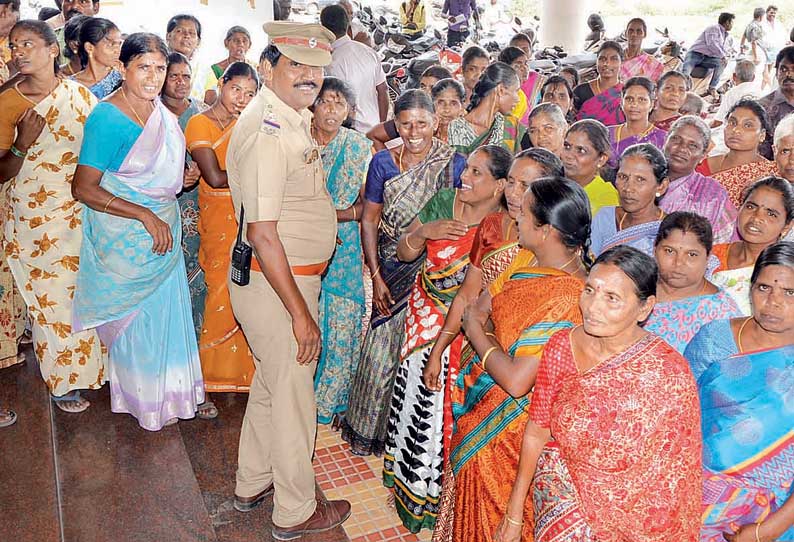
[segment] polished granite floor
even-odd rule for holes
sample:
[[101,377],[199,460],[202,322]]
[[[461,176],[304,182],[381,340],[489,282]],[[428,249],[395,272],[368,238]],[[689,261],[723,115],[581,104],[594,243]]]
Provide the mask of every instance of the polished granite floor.
[[[78,415],[64,413],[51,405],[30,351],[28,363],[0,371],[0,404],[16,409],[20,420],[12,427],[0,429],[0,540],[8,542],[270,542],[272,499],[245,515],[232,509],[237,443],[246,395],[219,394],[216,403],[223,414],[213,421],[189,420],[153,433],[140,429],[132,416],[110,413],[108,388],[86,394],[93,407]],[[350,540],[342,527],[333,531],[301,538],[303,542],[345,542]]]

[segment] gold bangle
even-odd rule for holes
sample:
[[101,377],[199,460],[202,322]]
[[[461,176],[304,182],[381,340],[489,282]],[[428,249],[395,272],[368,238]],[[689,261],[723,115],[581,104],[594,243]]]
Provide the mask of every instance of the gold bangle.
[[104,207],[103,212],[106,213],[107,213],[109,207],[112,202],[116,199],[117,199],[117,196],[114,195],[108,200]]
[[440,334],[444,334],[452,336],[456,336],[457,334],[457,333],[450,331],[441,329]]
[[481,360],[481,362],[484,372],[486,369],[486,365],[488,357],[493,353],[493,351],[497,350],[499,347],[495,346],[492,346],[486,351]]
[[352,209],[353,217],[353,218],[354,223],[357,219],[357,215],[355,207],[355,205],[354,205],[350,208]]
[[523,525],[523,521],[517,521],[513,519],[506,514],[505,517],[506,521],[511,524],[520,527]]
[[412,236],[413,232],[409,232],[405,237],[405,242],[408,248],[413,251],[421,252],[422,249],[421,248],[419,249],[412,247],[408,240],[411,234]]
[[756,523],[756,528],[755,532],[756,542],[761,542],[760,535],[760,528],[763,522],[764,521],[760,521]]
[[494,337],[492,338],[497,339],[496,335],[492,332],[485,332],[485,335],[487,336]]
[[375,271],[375,272],[371,274],[371,279],[373,279],[377,277],[380,273],[380,266],[378,266]]

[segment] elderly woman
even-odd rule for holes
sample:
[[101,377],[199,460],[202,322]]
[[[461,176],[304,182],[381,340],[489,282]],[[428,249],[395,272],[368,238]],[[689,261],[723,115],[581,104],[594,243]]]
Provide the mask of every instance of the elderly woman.
[[[59,48],[55,34],[47,24],[39,21],[22,20],[13,27],[10,34],[10,46],[20,73],[18,81],[0,94],[0,181],[7,184],[3,189],[7,202],[3,241],[7,263],[31,316],[34,350],[42,376],[57,406],[66,412],[82,412],[90,403],[80,396],[80,389],[98,389],[106,379],[105,360],[98,336],[94,330],[81,331],[73,326],[73,295],[77,277],[85,210],[82,204],[74,201],[71,194],[72,179],[84,134],[84,122],[96,103],[96,98],[81,84],[58,76]],[[7,356],[16,356],[15,350]]]
[[423,261],[403,262],[397,258],[397,246],[401,235],[431,198],[441,189],[460,185],[460,175],[465,166],[465,159],[447,145],[432,136],[437,122],[433,104],[426,94],[418,90],[408,90],[395,103],[395,116],[403,145],[376,153],[370,161],[364,195],[364,206],[361,219],[362,249],[373,283],[373,309],[369,328],[365,337],[360,360],[351,385],[342,436],[351,446],[352,452],[359,455],[382,454],[385,445],[389,406],[404,336],[408,299]]
[[204,102],[209,105],[213,104],[217,98],[217,95],[219,83],[226,69],[233,63],[237,62],[244,63],[248,62],[246,56],[251,47],[252,42],[250,33],[243,26],[233,26],[227,32],[224,41],[224,45],[228,52],[228,57],[211,66],[211,72],[208,76],[206,83],[206,89],[204,97]]
[[120,31],[113,22],[102,18],[90,17],[80,27],[79,37],[78,54],[84,69],[71,77],[73,79],[87,87],[100,101],[113,91],[121,82],[122,76],[117,68],[122,40]]
[[166,38],[169,50],[183,54],[190,63],[192,75],[190,97],[200,101],[204,99],[207,81],[212,72],[208,64],[203,62],[197,52],[201,42],[202,26],[200,22],[195,16],[187,14],[178,14],[169,19],[166,29]]
[[782,119],[778,124],[775,130],[773,147],[776,166],[777,166],[777,174],[794,184],[794,114],[790,114]]
[[[504,273],[494,280],[476,302],[467,309],[464,322],[470,346],[464,350],[460,373],[451,391],[455,429],[451,441],[448,472],[454,472],[454,519],[452,540],[488,541],[503,516],[511,485],[516,475],[523,431],[538,364],[546,341],[554,332],[582,322],[577,301],[582,289],[589,257],[587,243],[590,218],[589,205],[585,192],[573,181],[554,176],[532,182],[526,192],[519,195],[518,234],[521,250]],[[527,521],[525,535],[531,540],[531,521]]]
[[755,182],[747,191],[738,215],[736,227],[740,240],[730,243],[715,246],[713,252],[721,264],[712,277],[712,282],[729,292],[736,302],[745,316],[751,314],[750,295],[750,280],[757,257],[766,248],[786,236],[794,225],[794,189],[789,182],[778,177],[768,177]]
[[319,319],[322,341],[322,350],[315,376],[318,421],[324,424],[333,423],[334,428],[338,427],[347,408],[350,383],[356,370],[366,329],[361,325],[365,318],[366,304],[362,251],[359,224],[363,209],[360,196],[371,157],[371,142],[363,135],[351,129],[352,123],[351,115],[355,110],[355,96],[351,88],[338,78],[326,77],[313,108],[312,134],[316,143],[320,145],[327,186],[336,208],[339,244],[323,277],[320,298]]
[[782,242],[768,247],[759,254],[750,279],[753,311],[752,316],[713,322],[702,328],[692,341],[686,353],[698,382],[701,400],[704,455],[703,525],[700,540],[706,542],[756,540],[794,540],[794,465],[790,459],[794,450],[794,435],[791,430],[791,397],[794,378],[794,295],[794,244]]
[[619,75],[624,54],[621,46],[617,42],[608,40],[602,43],[597,52],[596,68],[599,76],[592,82],[580,84],[574,90],[574,108],[577,112],[577,120],[592,119],[597,120],[608,126],[620,124],[625,121],[625,116],[621,108],[621,98],[622,86],[619,79]]
[[[185,130],[186,146],[201,171],[201,180],[197,189],[199,213],[198,231],[200,238],[198,262],[203,272],[206,290],[202,327],[198,336],[200,357],[205,388],[206,392],[225,392],[248,391],[254,372],[253,358],[244,335],[233,314],[227,280],[231,263],[231,254],[238,227],[227,179],[226,166],[226,153],[233,129],[240,114],[259,90],[259,80],[253,67],[241,61],[230,64],[219,81],[219,97],[208,110],[191,118]],[[203,418],[217,417],[217,407],[208,399],[199,408],[198,415]]]
[[701,173],[718,181],[727,191],[734,205],[738,206],[742,203],[744,189],[758,179],[775,174],[775,163],[764,158],[759,152],[759,147],[766,139],[770,131],[770,126],[767,114],[758,101],[746,98],[737,102],[729,111],[725,124],[724,140],[729,150],[726,154],[711,156],[697,168]]
[[527,496],[532,485],[534,510],[534,541],[541,542],[568,540],[585,541],[696,540],[700,529],[701,463],[701,440],[697,388],[686,360],[666,342],[640,327],[654,308],[658,270],[652,258],[631,247],[618,246],[600,255],[588,276],[580,301],[584,325],[556,333],[547,343],[540,362],[519,461],[518,476],[494,540],[501,542],[520,541]]
[[564,144],[565,136],[568,126],[563,111],[558,105],[551,103],[541,103],[533,108],[528,119],[528,138],[532,148],[543,148],[548,150],[559,157],[562,152]]
[[692,82],[691,77],[680,72],[676,71],[668,71],[657,81],[657,92],[656,99],[653,110],[650,116],[650,120],[660,129],[668,132],[671,130],[672,124],[682,116],[680,111],[683,107],[686,100],[687,94],[692,88]]
[[609,127],[609,132],[612,154],[608,163],[609,167],[615,168],[621,155],[626,148],[641,143],[650,143],[659,149],[663,148],[668,133],[660,129],[650,122],[649,117],[655,97],[655,85],[651,80],[645,77],[633,77],[624,82],[622,93],[622,107],[627,120],[621,124]]
[[452,121],[448,127],[448,142],[459,152],[467,156],[482,145],[499,145],[511,152],[516,152],[523,134],[523,127],[514,120],[510,115],[519,100],[518,95],[520,83],[515,70],[503,62],[497,62],[487,67],[472,92],[466,115]]
[[704,217],[688,212],[674,212],[663,219],[656,238],[654,255],[659,268],[659,280],[657,284],[657,302],[651,315],[644,326],[646,330],[656,333],[682,354],[700,328],[711,321],[739,316],[740,310],[729,294],[709,281],[706,277],[713,240],[711,225]]
[[666,192],[669,182],[667,178],[667,162],[660,150],[650,143],[640,143],[625,150],[621,157],[615,183],[618,192],[620,206],[603,206],[593,219],[591,240],[593,253],[599,256],[602,252],[619,245],[628,245],[652,256],[654,242],[664,213],[658,206],[658,201]]
[[[186,157],[187,167],[182,191],[178,196],[182,228],[182,236],[181,247],[185,262],[195,331],[197,338],[202,334],[205,300],[207,290],[204,274],[198,262],[200,239],[198,230],[199,212],[197,184],[201,173],[187,152]],[[165,81],[160,96],[161,103],[177,117],[181,130],[185,131],[189,120],[205,108],[203,102],[190,97],[192,73],[190,64],[185,56],[180,53],[173,52],[169,54]],[[200,417],[204,413],[200,411]]]
[[715,243],[726,243],[733,238],[737,211],[727,192],[718,182],[695,171],[696,166],[705,158],[711,136],[710,130],[702,119],[692,116],[685,116],[674,123],[668,135],[663,151],[668,161],[668,175],[670,182],[667,192],[660,202],[660,208],[669,213],[676,211],[689,211],[705,217],[711,222]]
[[645,22],[642,18],[633,18],[628,23],[625,32],[627,42],[625,56],[621,65],[620,76],[620,81],[626,81],[634,77],[643,76],[655,82],[661,77],[665,69],[665,65],[653,56],[647,53],[642,50],[642,42],[647,36],[647,26]]
[[600,174],[601,168],[605,166],[611,152],[610,148],[608,130],[602,123],[590,119],[574,122],[566,134],[561,157],[567,177],[577,182],[584,188],[590,202],[592,215],[595,216],[600,209],[605,206],[617,206],[619,202],[618,194],[613,185],[605,181]]
[[[438,337],[449,307],[465,276],[473,241],[481,221],[487,216],[500,209],[505,182],[512,160],[510,153],[498,146],[486,145],[471,154],[461,178],[461,188],[442,190],[432,198],[400,238],[396,255],[403,261],[425,260],[408,304],[403,347],[392,399],[384,458],[384,485],[393,488],[398,515],[406,528],[412,532],[434,527],[441,487],[444,442],[451,432],[451,420],[444,420],[444,393],[431,393],[423,381],[423,371],[426,360]],[[460,361],[459,356],[453,356],[450,348],[442,356],[442,368],[439,378],[440,385],[445,387],[445,380],[456,376]]]
[[87,205],[83,215],[84,229],[74,306],[74,329],[96,329],[108,351],[112,411],[132,414],[143,428],[154,432],[183,418],[193,418],[204,397],[200,363],[192,321],[184,260],[179,250],[181,229],[177,194],[183,187],[185,140],[176,118],[157,99],[165,79],[168,51],[159,36],[137,32],[126,39],[119,54],[126,75],[123,85],[93,110],[86,123],[85,134],[72,187],[73,197]]

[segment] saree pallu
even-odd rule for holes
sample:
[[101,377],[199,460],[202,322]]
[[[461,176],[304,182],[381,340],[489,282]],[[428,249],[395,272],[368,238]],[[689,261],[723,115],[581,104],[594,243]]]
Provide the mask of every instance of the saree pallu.
[[[206,294],[203,300],[204,312],[198,343],[205,390],[209,392],[248,392],[255,372],[254,360],[245,336],[233,313],[228,284],[232,248],[237,234],[237,220],[229,188],[213,188],[202,178],[197,189],[199,214],[198,231],[200,242],[198,248],[198,265],[202,271]],[[200,115],[191,120],[186,131],[190,151],[200,148],[209,148],[214,152],[221,170],[226,170],[226,150],[236,121],[231,122],[222,132],[206,115]]]
[[[702,424],[704,443],[703,522],[701,542],[722,541],[722,532],[732,532],[741,526],[763,521],[794,496],[794,428],[791,423],[794,412],[794,345],[748,353],[737,353],[726,358],[713,360],[698,381],[702,412]],[[776,541],[794,541],[794,527],[790,527]],[[710,340],[721,342],[733,341],[733,335],[712,334]]]
[[621,124],[625,122],[625,116],[622,110],[622,83],[603,91],[597,95],[593,93],[589,83],[579,86],[584,88],[580,90],[581,96],[585,96],[584,92],[593,95],[583,99],[578,109],[576,120],[591,119],[598,120],[607,126],[611,126]]
[[640,76],[650,79],[656,83],[665,71],[665,64],[661,62],[647,53],[643,52],[633,58],[624,60],[621,65],[619,76],[620,81],[624,83],[630,78]]
[[711,280],[715,285],[724,290],[731,296],[739,308],[740,312],[742,316],[749,316],[753,313],[750,298],[751,283],[750,282],[754,266],[750,266],[734,269],[728,269],[728,254],[731,244],[723,244],[713,247],[712,254],[720,261],[720,265],[712,275]]
[[517,152],[520,148],[520,141],[525,130],[515,118],[496,113],[491,127],[480,135],[477,134],[473,126],[463,117],[455,118],[448,126],[448,143],[463,155],[468,156],[480,147],[487,145],[495,145],[500,146],[511,152]]
[[651,315],[644,326],[645,329],[658,335],[679,352],[683,354],[689,343],[703,326],[713,321],[733,318],[739,316],[741,311],[728,293],[720,289],[716,294],[703,295],[667,302],[657,302]]
[[[17,359],[18,347],[18,340],[24,332],[26,311],[24,301],[15,283],[4,253],[0,253],[0,369],[12,366],[22,362]],[[9,210],[8,197],[9,182],[0,187],[0,237],[3,233]]]
[[10,181],[8,189],[8,214],[3,241],[8,266],[28,308],[32,323],[33,346],[42,376],[52,395],[61,396],[73,390],[100,388],[106,379],[105,369],[106,355],[94,330],[78,331],[72,327],[73,296],[80,260],[84,206],[72,198],[71,185],[81,147],[86,119],[96,103],[95,97],[81,84],[68,80],[61,80],[55,89],[39,103],[29,105],[46,120],[43,130],[32,146],[17,175]]
[[[323,344],[315,378],[315,390],[319,423],[330,424],[335,415],[344,413],[347,407],[350,384],[360,358],[362,341],[366,329],[362,324],[366,309],[361,239],[358,221],[338,223],[337,237],[341,242],[337,247],[322,281],[319,312],[319,322]],[[346,209],[355,203],[364,180],[371,155],[371,143],[365,136],[347,128],[340,128],[339,134],[322,150],[323,169],[327,172],[326,184],[335,206],[339,210]]]
[[686,361],[660,338],[649,333],[622,352],[581,374],[574,361],[570,330],[564,330],[553,337],[544,349],[529,418],[541,427],[548,427],[559,451],[560,466],[547,456],[538,466],[533,497],[537,522],[535,532],[537,542],[585,540],[603,542],[696,542],[700,528],[701,470],[701,435],[697,388]]
[[443,325],[450,304],[463,281],[469,264],[469,253],[477,228],[470,228],[466,235],[455,241],[443,240],[427,242],[427,255],[413,291],[407,314],[402,359],[397,374],[391,404],[384,461],[384,485],[393,488],[398,515],[407,529],[415,533],[424,528],[432,529],[437,515],[442,483],[444,441],[452,428],[444,423],[444,401],[447,382],[457,376],[462,336],[458,336],[442,355],[441,392],[434,392],[425,388],[422,373],[429,355]]
[[661,221],[653,221],[628,227],[617,231],[616,218],[616,207],[601,207],[592,222],[591,247],[593,254],[597,256],[609,249],[621,245],[627,245],[637,249],[653,258],[655,240]]
[[[737,208],[741,207],[745,189],[758,180],[765,177],[778,174],[775,162],[765,160],[761,162],[756,162],[740,165],[711,175],[711,177],[722,185],[727,191],[731,201]],[[705,172],[701,170],[701,173],[708,176],[710,172]]]
[[[455,482],[454,527],[452,541],[489,542],[504,514],[517,471],[524,430],[528,417],[531,394],[518,399],[512,397],[501,388],[482,367],[478,356],[468,347],[461,362],[460,374],[452,391],[454,426],[451,446],[450,463]],[[556,270],[540,268],[520,268],[513,273],[501,292],[492,299],[492,318],[499,343],[506,346],[507,353],[514,357],[540,357],[546,342],[556,332],[581,322],[578,303],[583,285],[581,280]],[[533,515],[529,498],[525,505],[522,541],[533,541]]]
[[611,151],[611,155],[607,163],[607,167],[618,169],[620,158],[625,150],[632,145],[643,143],[650,143],[660,150],[662,150],[667,137],[667,132],[652,124],[646,132],[638,136],[634,135],[627,137],[622,137],[625,130],[625,125],[621,124],[616,126],[611,126],[608,128],[610,139]]
[[397,242],[404,231],[433,196],[442,188],[451,188],[454,183],[454,149],[435,138],[426,160],[417,166],[390,179],[384,185],[382,218],[379,226],[378,255],[381,275],[389,288],[394,303],[389,316],[380,315],[373,303],[371,319],[364,341],[360,358],[350,390],[348,406],[342,430],[342,438],[350,444],[353,452],[360,455],[379,454],[384,451],[389,411],[389,406],[405,331],[405,309],[412,288],[422,264],[422,257],[411,263],[400,262],[396,257]]
[[[75,329],[96,329],[109,351],[109,372],[112,412],[131,413],[144,429],[156,431],[173,418],[192,418],[204,395],[198,351],[193,330],[183,256],[177,249],[161,256],[151,252],[152,238],[140,222],[88,209],[85,214],[84,236],[74,304]],[[182,232],[176,195],[181,186],[185,147],[184,138],[175,119],[159,101],[118,171],[104,171],[100,185],[114,195],[149,209],[170,226],[175,246],[179,246]]]
[[[197,337],[201,337],[207,288],[205,282],[204,273],[198,262],[198,255],[200,244],[200,237],[198,229],[199,215],[198,192],[198,185],[188,190],[180,192],[177,198],[180,209],[182,228],[182,239],[181,246],[186,268],[195,332]],[[185,131],[188,122],[192,117],[201,113],[204,103],[191,98],[189,107],[179,116],[178,120],[181,130]],[[187,153],[187,159],[191,158]]]

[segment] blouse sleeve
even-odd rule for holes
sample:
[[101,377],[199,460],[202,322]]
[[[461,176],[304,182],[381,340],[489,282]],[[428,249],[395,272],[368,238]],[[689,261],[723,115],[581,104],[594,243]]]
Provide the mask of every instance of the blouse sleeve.
[[79,158],[79,164],[91,167],[100,171],[113,170],[118,169],[137,138],[142,131],[141,127],[131,121],[113,105],[108,102],[100,102],[93,110],[86,120],[84,135]]
[[185,136],[188,153],[199,148],[212,148],[212,138],[210,121],[205,115],[199,114],[190,118],[185,129]]
[[539,366],[529,413],[530,420],[540,427],[550,429],[551,411],[563,379],[575,368],[571,355],[570,335],[572,331],[568,329],[559,332],[552,336],[543,352]]
[[376,204],[383,204],[383,197],[384,185],[387,180],[399,173],[397,167],[394,163],[388,150],[383,150],[375,154],[371,161],[368,169],[364,195],[367,200]]
[[461,176],[466,167],[466,159],[462,154],[456,153],[453,158],[453,186],[456,188],[460,188],[462,184],[461,180]]

